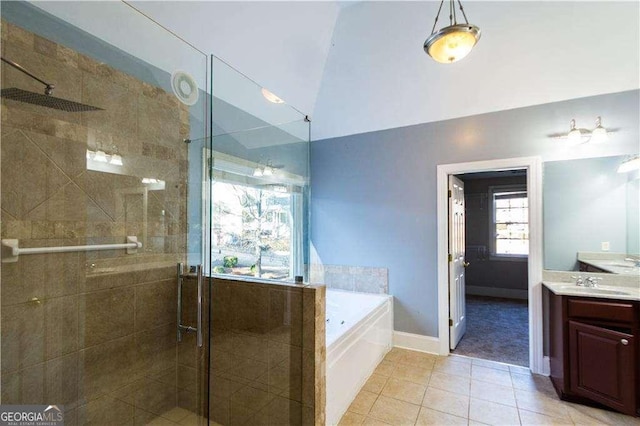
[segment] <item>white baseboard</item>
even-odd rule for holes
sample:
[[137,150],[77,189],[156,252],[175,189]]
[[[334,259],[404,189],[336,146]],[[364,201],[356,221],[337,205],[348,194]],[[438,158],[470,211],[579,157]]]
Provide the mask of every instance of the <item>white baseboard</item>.
[[547,376],[551,375],[550,374],[550,360],[549,356],[544,356],[543,359],[542,367],[542,371],[541,374]]
[[528,290],[524,289],[511,289],[490,287],[472,286],[466,286],[466,294],[483,296],[487,296],[503,298],[517,299],[528,300]]
[[397,331],[393,331],[393,346],[427,353],[438,354],[440,342],[438,338],[416,334]]

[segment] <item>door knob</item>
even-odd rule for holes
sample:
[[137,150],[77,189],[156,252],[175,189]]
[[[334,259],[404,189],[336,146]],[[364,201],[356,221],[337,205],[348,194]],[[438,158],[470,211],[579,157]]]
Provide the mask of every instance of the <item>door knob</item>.
[[470,263],[465,261],[464,263],[463,261],[463,266],[466,267],[467,267],[471,264]]
[[622,345],[626,345],[625,346],[629,344],[627,343],[629,343],[627,339],[621,339],[621,341]]

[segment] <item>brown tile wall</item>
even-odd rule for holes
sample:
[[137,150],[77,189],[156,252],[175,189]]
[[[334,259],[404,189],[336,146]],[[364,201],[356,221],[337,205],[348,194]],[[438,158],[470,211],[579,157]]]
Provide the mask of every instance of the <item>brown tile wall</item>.
[[[182,139],[189,136],[189,110],[168,93],[70,49],[2,21],[2,54],[40,77],[56,84],[54,96],[101,107],[104,111],[70,113],[5,99],[1,102],[1,237],[19,239],[21,247],[124,243],[126,235],[136,235],[145,247],[135,255],[125,255],[124,250],[81,253],[23,255],[17,262],[1,264],[1,294],[2,312],[1,403],[6,404],[29,403],[65,404],[67,424],[118,424],[146,422],[185,401],[193,401],[195,361],[186,361],[186,350],[176,344],[176,283],[175,262],[183,260],[186,238],[186,153]],[[122,175],[87,170],[86,150],[118,151],[125,163]],[[2,87],[15,87],[41,93],[43,86],[3,63],[2,68]],[[145,192],[142,177],[166,180],[166,190]]]
[[215,278],[212,285],[211,336],[210,412],[211,420],[224,425],[237,424],[324,424],[324,364],[325,360],[324,313],[324,287],[250,282]]

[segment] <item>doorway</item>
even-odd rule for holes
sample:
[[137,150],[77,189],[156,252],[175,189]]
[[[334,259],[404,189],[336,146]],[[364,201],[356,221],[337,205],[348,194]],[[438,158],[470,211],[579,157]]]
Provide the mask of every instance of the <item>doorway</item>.
[[[457,281],[450,289],[455,295],[450,294],[450,313],[459,312],[450,331],[450,346],[452,353],[483,359],[522,366],[529,366],[528,296],[527,267],[529,248],[529,231],[526,169],[516,169],[462,174],[450,176],[450,188],[452,192],[449,211],[450,252],[454,255],[449,269],[458,268],[458,273],[450,275],[450,280]],[[453,236],[458,232],[463,233],[454,240]],[[452,227],[456,216],[459,223]]]
[[520,169],[526,170],[527,201],[529,209],[529,255],[527,261],[527,294],[529,302],[527,311],[528,323],[529,357],[529,366],[533,373],[544,374],[548,371],[544,366],[542,350],[542,305],[541,296],[542,260],[541,161],[539,157],[518,158],[440,165],[437,169],[438,250],[439,336],[439,353],[444,356],[450,353],[449,332],[450,328],[449,313],[449,272],[448,197],[448,186],[449,176],[471,173],[490,172]]

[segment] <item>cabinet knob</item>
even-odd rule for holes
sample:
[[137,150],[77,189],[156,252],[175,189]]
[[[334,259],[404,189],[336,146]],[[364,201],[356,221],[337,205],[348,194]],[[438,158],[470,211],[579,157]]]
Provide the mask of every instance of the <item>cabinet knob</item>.
[[627,343],[629,343],[627,339],[621,339],[621,341],[622,345],[626,345],[625,346],[629,344]]

